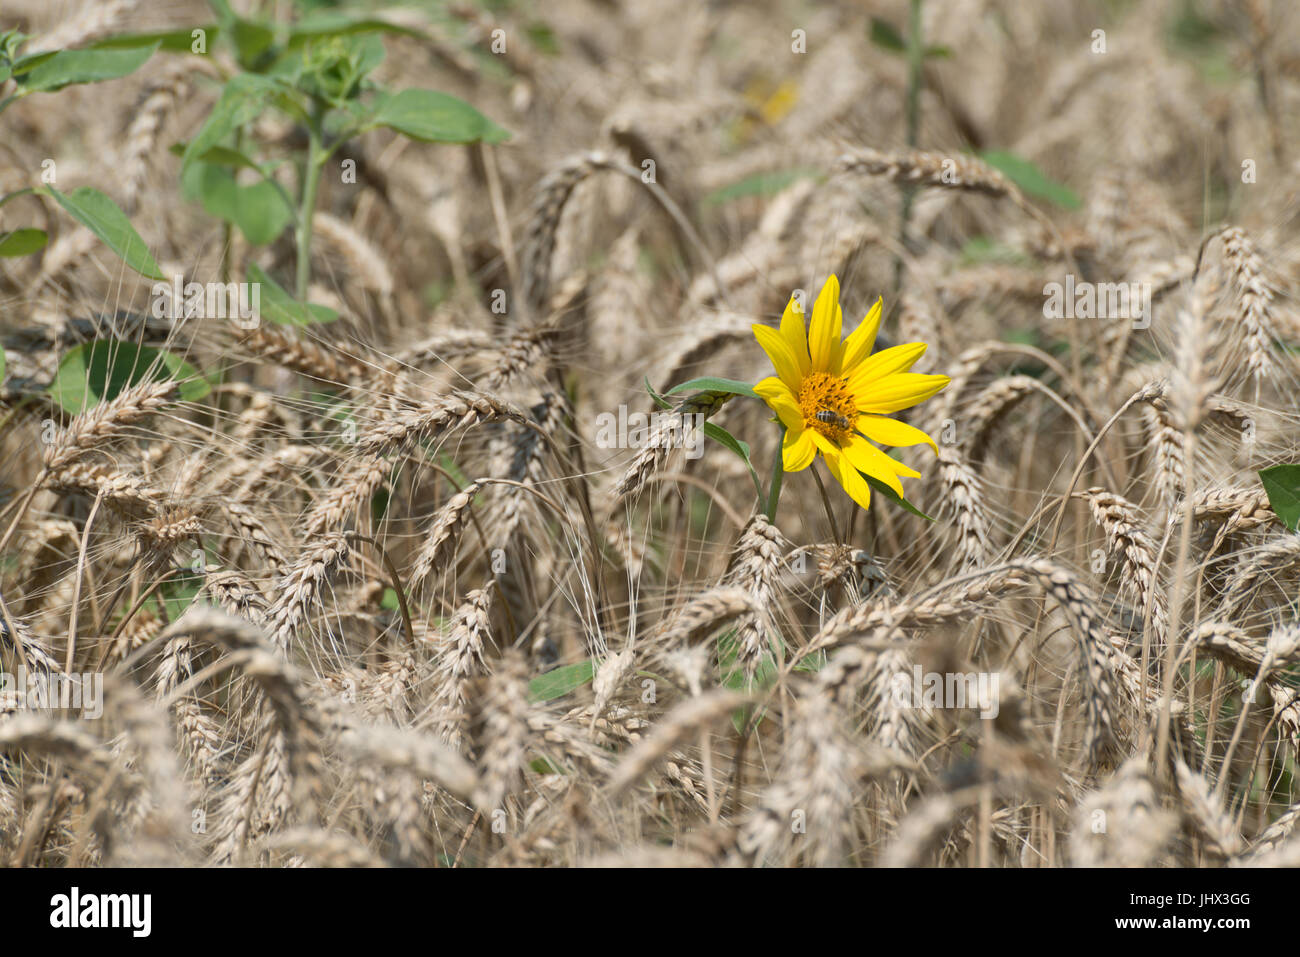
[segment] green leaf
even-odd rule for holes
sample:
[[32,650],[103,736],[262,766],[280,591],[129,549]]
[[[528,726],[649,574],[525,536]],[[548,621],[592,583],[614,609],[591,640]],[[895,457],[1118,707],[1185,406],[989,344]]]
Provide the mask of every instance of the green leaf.
[[533,702],[545,702],[561,697],[570,693],[593,679],[595,670],[594,659],[589,658],[579,663],[560,667],[532,679],[529,685],[529,696]]
[[440,143],[498,143],[509,139],[511,134],[485,117],[471,106],[458,98],[436,91],[416,89],[408,89],[386,97],[377,104],[372,121],[373,125],[386,126],[416,140]]
[[205,35],[205,43],[210,47],[217,39],[220,34],[220,27],[216,24],[206,24],[196,27],[186,27],[173,30],[113,35],[92,43],[91,48],[99,50],[133,48],[142,46],[155,45],[162,51],[173,53],[192,53],[194,41],[193,31],[202,30]]
[[[130,74],[148,61],[158,47],[154,45],[117,50],[103,50],[95,49],[59,51],[37,63],[23,74],[21,82],[28,90],[46,92],[56,91],[70,85],[97,82],[121,77]],[[15,74],[20,70],[15,64]]]
[[860,473],[874,491],[882,495],[894,504],[919,517],[931,522],[935,520],[901,497],[891,488],[873,477],[864,473]]
[[750,460],[750,446],[746,443],[737,439],[726,430],[713,423],[705,422],[703,426],[704,434],[723,445],[743,460],[753,470]]
[[386,484],[376,489],[371,497],[370,506],[372,522],[377,525],[383,520],[387,513],[391,500],[391,491]]
[[263,24],[236,17],[228,28],[228,35],[234,44],[240,65],[247,70],[253,70],[265,65],[267,59],[266,55],[274,46],[274,32]]
[[1046,200],[1067,209],[1078,209],[1082,205],[1076,194],[1066,186],[1050,179],[1033,163],[1013,153],[1002,151],[987,151],[980,154],[984,162],[1001,172],[1026,194]]
[[757,399],[761,398],[753,389],[751,384],[737,380],[714,377],[701,377],[682,383],[667,390],[666,395],[671,395],[685,391],[712,391],[744,396]]
[[289,34],[288,48],[294,49],[310,41],[368,33],[382,33],[427,39],[427,35],[417,30],[376,18],[356,18],[341,14],[324,13],[310,16],[293,25]]
[[260,284],[260,314],[271,321],[283,325],[306,325],[317,323],[331,322],[339,318],[338,312],[323,306],[303,304],[294,299],[289,293],[276,283],[255,263],[249,263],[247,270],[247,280]]
[[29,38],[18,30],[12,30],[0,31],[0,84],[9,79],[13,72],[13,64],[19,50]]
[[43,230],[32,228],[22,228],[14,231],[0,233],[0,257],[18,257],[28,255],[38,251],[48,243],[48,236]]
[[762,490],[759,478],[751,460],[750,454],[751,450],[748,444],[735,438],[726,430],[712,422],[705,422],[703,426],[703,433],[736,454],[746,465],[750,473],[760,500],[762,499]]
[[[199,162],[238,169],[245,168],[262,173],[264,168],[245,154],[228,146],[219,145],[210,148],[201,156],[195,158]],[[178,142],[169,147],[169,151],[174,155],[183,157],[189,144]]]
[[760,173],[747,177],[707,194],[702,202],[707,205],[716,205],[740,198],[754,196],[769,196],[777,194],[799,179],[818,176],[820,172],[810,167],[799,167],[787,170]]
[[644,379],[645,387],[648,393],[661,409],[669,410],[673,406],[663,396],[656,391],[650,383],[647,375]]
[[372,107],[360,108],[357,98],[364,89],[374,88],[374,84],[365,82],[367,76],[383,61],[385,54],[384,42],[376,35],[342,36],[311,43],[281,59],[271,72],[290,86],[345,113],[339,118],[330,117],[326,127],[342,128],[346,125],[357,125],[371,117]]
[[354,47],[351,65],[355,68],[358,81],[373,72],[384,60],[386,53],[386,49],[381,39],[375,36],[366,36]]
[[256,118],[266,107],[268,100],[280,88],[276,82],[260,76],[249,74],[240,74],[227,83],[220,99],[195,137],[186,148],[182,162],[182,172],[211,149],[217,146],[237,129]]
[[[779,670],[770,642],[763,648],[751,679],[738,659],[739,649],[736,639],[737,631],[733,628],[720,633],[717,638],[718,675],[720,683],[729,689],[748,693],[757,688],[765,688],[771,684]],[[753,705],[743,705],[732,712],[732,723],[737,733],[743,733],[756,714],[763,715],[767,709],[759,708],[756,713]],[[771,635],[771,641],[778,647],[784,648],[779,636]]]
[[746,383],[738,383],[734,380],[716,379],[697,379],[674,388],[668,394],[688,387],[697,382],[708,382],[723,383],[724,387],[719,389],[698,391],[684,399],[676,406],[668,402],[664,395],[659,394],[645,377],[644,381],[647,391],[659,407],[666,410],[673,410],[685,407],[686,411],[706,412],[710,415],[728,401],[729,396],[736,394],[735,388],[739,386],[743,387]]
[[816,673],[822,670],[825,666],[828,660],[828,654],[824,651],[817,651],[799,660],[794,666],[795,671],[810,673]]
[[[182,195],[191,200],[197,199],[208,213],[218,218],[235,224],[252,245],[264,245],[274,240],[293,221],[294,213],[278,186],[266,180],[246,185],[239,184],[233,174],[221,166],[200,162],[192,165],[182,176]],[[205,155],[229,153],[242,157],[240,153],[216,146]]]
[[194,571],[175,574],[162,585],[161,592],[162,604],[170,621],[176,621],[180,616],[194,601],[204,582],[204,576]]
[[554,30],[548,24],[538,21],[525,25],[524,32],[530,43],[542,53],[549,56],[559,56],[560,50]]
[[529,765],[534,772],[540,774],[561,774],[565,773],[561,768],[547,757],[540,757],[532,759]]
[[[905,55],[908,51],[908,43],[899,30],[890,23],[880,18],[872,17],[870,32],[870,39],[872,43],[892,53]],[[926,58],[949,58],[953,54],[949,47],[941,45],[931,45],[924,48],[921,55]]]
[[[463,490],[472,482],[470,478],[450,456],[445,453],[437,454],[436,461],[449,475],[458,492]],[[432,453],[436,452],[436,448],[431,445],[426,447]]]
[[30,72],[39,65],[48,61],[60,52],[59,50],[47,50],[36,53],[25,55],[11,62],[11,75],[15,77],[21,77]]
[[899,30],[887,21],[877,17],[872,17],[870,28],[870,38],[871,42],[882,48],[895,53],[905,53],[907,49],[907,44]]
[[1259,475],[1273,510],[1289,531],[1295,532],[1300,525],[1300,464],[1280,464],[1259,471]]
[[1203,15],[1197,8],[1197,4],[1184,2],[1181,9],[1168,25],[1169,37],[1175,46],[1195,49],[1204,48],[1220,41],[1220,29],[1214,22]]
[[968,265],[992,263],[1009,265],[1028,266],[1033,265],[1033,259],[1022,251],[1014,247],[987,236],[980,235],[969,238],[963,245],[959,255],[962,263]]
[[217,18],[223,35],[231,41],[241,66],[246,70],[254,71],[265,65],[271,57],[266,56],[274,46],[274,33],[267,25],[240,17],[233,10],[227,0],[208,0]]
[[183,401],[198,401],[208,394],[211,387],[194,366],[174,354],[159,349],[113,339],[100,339],[78,345],[65,354],[47,391],[58,405],[69,413],[77,414],[113,398],[126,388],[144,381],[171,379],[179,381],[178,394]]
[[66,195],[51,186],[44,186],[39,191],[52,196],[76,219],[87,227],[115,252],[127,265],[144,276],[158,280],[164,279],[153,256],[124,213],[107,195],[90,187],[80,187]]
[[[704,422],[702,430],[704,434],[718,442],[739,456],[748,467],[760,499],[762,498],[761,484],[752,463],[750,455],[750,445],[737,439],[726,430],[714,423]],[[670,410],[674,408],[666,399],[655,390],[646,376],[644,381],[646,390],[661,409]],[[712,391],[731,395],[730,387],[736,384],[733,380],[708,380],[728,383],[728,389]]]

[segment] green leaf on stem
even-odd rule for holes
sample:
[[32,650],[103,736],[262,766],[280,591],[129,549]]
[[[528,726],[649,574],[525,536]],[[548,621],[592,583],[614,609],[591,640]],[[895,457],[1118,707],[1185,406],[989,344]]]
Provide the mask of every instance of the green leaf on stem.
[[901,33],[894,25],[883,19],[876,17],[872,17],[870,27],[870,39],[872,43],[881,48],[895,53],[905,53],[907,49],[907,44]]
[[484,116],[467,103],[453,96],[432,90],[408,89],[383,97],[377,104],[371,121],[374,125],[385,126],[416,140],[438,143],[499,143],[508,140],[512,134]]
[[1048,178],[1038,166],[1018,155],[1003,151],[986,151],[979,155],[984,162],[1001,172],[1025,194],[1043,199],[1067,209],[1078,209],[1082,205],[1077,195],[1066,186]]
[[1272,509],[1288,530],[1295,532],[1300,525],[1300,464],[1280,464],[1259,471],[1259,475]]
[[62,207],[103,241],[130,267],[144,276],[155,279],[164,279],[151,253],[122,210],[105,194],[90,187],[80,187],[65,195],[52,186],[46,186],[37,191],[53,197]]
[[[209,214],[236,225],[252,245],[264,245],[274,240],[293,221],[294,211],[279,188],[266,179],[246,185],[240,183],[228,169],[206,162],[199,162],[190,166],[182,177],[182,194],[185,198],[198,201]],[[209,156],[225,148],[217,147],[205,154]]]
[[874,491],[882,495],[887,499],[912,514],[931,522],[935,521],[934,519],[900,496],[891,488],[873,477],[864,473],[860,473]]
[[68,413],[77,414],[115,397],[124,389],[145,381],[171,379],[178,381],[178,394],[183,401],[198,401],[210,392],[211,385],[194,366],[170,352],[121,340],[100,339],[78,345],[65,354],[47,391],[55,402]]
[[750,383],[717,377],[700,377],[680,384],[669,389],[664,395],[672,395],[685,391],[699,391],[720,392],[757,399],[761,398],[754,390]]
[[93,83],[122,77],[132,73],[150,59],[157,48],[156,44],[119,50],[95,49],[57,51],[49,56],[38,54],[39,59],[25,58],[14,65],[13,72],[25,89],[34,92],[53,92],[70,85]]
[[237,129],[250,122],[262,112],[270,99],[280,88],[275,81],[254,74],[239,74],[226,84],[221,97],[196,135],[186,148],[182,160],[182,174],[193,163],[217,146]]
[[48,243],[48,236],[43,230],[32,228],[22,228],[7,232],[0,232],[0,257],[19,257],[29,255],[42,249]]
[[255,263],[250,263],[247,268],[247,280],[260,284],[260,314],[279,325],[305,325],[335,321],[340,316],[337,312],[324,306],[301,303],[275,282]]
[[559,667],[532,679],[529,684],[529,697],[534,702],[547,702],[568,694],[592,680],[595,673],[594,659],[590,658],[575,664]]

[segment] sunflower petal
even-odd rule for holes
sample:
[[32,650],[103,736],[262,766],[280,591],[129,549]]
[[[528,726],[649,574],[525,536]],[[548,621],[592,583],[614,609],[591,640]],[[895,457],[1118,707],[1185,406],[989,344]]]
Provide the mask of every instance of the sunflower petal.
[[842,311],[838,301],[839,285],[837,277],[831,274],[820,292],[814,305],[808,336],[812,370],[838,375],[842,350],[840,339],[842,327]]
[[779,378],[772,376],[760,381],[755,387],[755,392],[761,396],[773,410],[788,430],[804,429],[802,416],[792,392]]
[[901,373],[893,375],[855,391],[856,408],[859,412],[888,414],[908,408],[934,395],[945,387],[951,381],[948,376],[911,373]]
[[760,396],[764,398],[783,396],[795,401],[795,394],[778,376],[768,376],[758,382],[754,387],[754,391]]
[[798,360],[785,339],[777,330],[763,324],[753,324],[752,329],[759,344],[767,354],[781,379],[792,391],[797,391],[803,378]]
[[796,358],[802,376],[806,376],[810,370],[810,359],[807,333],[804,313],[797,297],[792,295],[780,322],[780,332]]
[[838,453],[826,456],[827,466],[835,480],[839,483],[854,501],[864,509],[869,508],[871,494],[870,487],[854,467]]
[[919,477],[919,473],[881,451],[860,436],[854,435],[842,449],[842,455],[854,468],[867,474],[890,487],[903,498],[902,486],[898,479],[899,475],[907,477]]
[[815,457],[817,448],[811,436],[812,430],[806,429],[793,430],[787,429],[782,445],[783,469],[787,472],[798,472],[808,467]]
[[867,390],[878,380],[897,374],[906,372],[926,352],[927,344],[918,342],[899,345],[881,351],[860,362],[847,377],[849,391],[860,392]]
[[809,429],[812,438],[819,451],[827,458],[836,457],[840,454],[837,446],[815,429]]
[[937,445],[925,432],[905,423],[882,416],[874,415],[863,415],[858,418],[856,428],[869,439],[882,445],[897,447],[904,447],[927,443],[937,454]]
[[842,371],[846,374],[851,374],[855,366],[867,358],[870,354],[875,342],[882,315],[883,300],[879,298],[856,329],[844,340],[843,348]]

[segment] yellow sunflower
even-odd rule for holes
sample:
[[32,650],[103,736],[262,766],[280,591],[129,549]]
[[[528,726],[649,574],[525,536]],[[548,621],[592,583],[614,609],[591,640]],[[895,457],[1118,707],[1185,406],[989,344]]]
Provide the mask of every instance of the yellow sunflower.
[[879,450],[871,441],[896,448],[926,443],[938,452],[933,440],[919,429],[887,417],[935,395],[951,381],[948,376],[907,372],[928,348],[924,342],[901,344],[871,355],[881,317],[882,304],[879,299],[855,331],[841,341],[842,319],[837,276],[829,277],[813,306],[811,321],[806,332],[802,308],[793,296],[785,311],[779,330],[758,323],[752,327],[758,342],[770,358],[778,374],[759,381],[754,390],[769,404],[785,427],[782,455],[785,472],[803,471],[820,451],[832,476],[861,507],[869,508],[870,488],[862,472],[903,496],[900,477],[917,477],[921,474]]

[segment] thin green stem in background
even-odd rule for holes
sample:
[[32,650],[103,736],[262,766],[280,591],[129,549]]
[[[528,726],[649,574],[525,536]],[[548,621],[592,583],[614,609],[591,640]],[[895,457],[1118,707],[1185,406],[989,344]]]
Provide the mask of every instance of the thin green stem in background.
[[919,100],[923,77],[924,46],[922,33],[921,0],[911,0],[908,45],[908,82],[906,111],[907,133],[907,143],[910,149],[918,145],[919,121]]
[[786,431],[782,425],[776,446],[765,512],[768,522],[774,522],[782,487],[784,474],[782,450]]
[[310,278],[310,258],[313,214],[319,187],[321,170],[328,154],[322,147],[320,108],[316,108],[308,125],[308,152],[306,156],[300,209],[296,229],[296,296],[299,301],[306,302]]
[[[847,545],[846,539],[840,533],[824,483],[815,465],[810,470],[814,477],[823,503],[830,527],[831,534],[836,542]],[[851,467],[846,464],[842,467]]]
[[[914,150],[918,147],[920,96],[923,79],[924,46],[922,33],[921,0],[911,0],[909,30],[907,40],[908,80],[906,103],[906,140],[908,148]],[[906,186],[902,188],[899,235],[900,248],[906,248],[907,233],[916,191],[916,187]],[[901,287],[903,261],[900,255],[895,262],[895,290]]]

